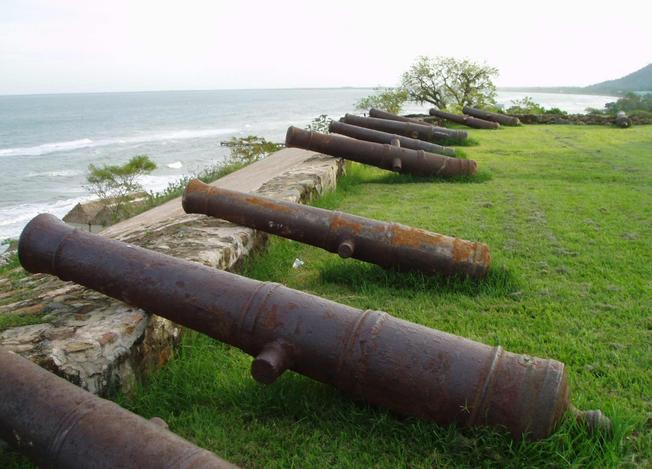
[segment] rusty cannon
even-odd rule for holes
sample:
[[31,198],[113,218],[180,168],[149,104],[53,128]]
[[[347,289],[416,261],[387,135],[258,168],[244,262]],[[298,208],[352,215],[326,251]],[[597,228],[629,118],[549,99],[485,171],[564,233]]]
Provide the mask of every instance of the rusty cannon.
[[[373,108],[369,110],[369,117],[383,119],[400,121],[405,122],[410,122],[422,125],[431,125],[435,127],[438,127],[432,123],[417,119],[408,117],[402,116],[388,112]],[[440,129],[450,130],[442,127],[439,127]]]
[[616,118],[614,122],[615,125],[621,128],[627,128],[631,127],[632,124],[631,120],[624,111],[619,111],[616,116]]
[[148,467],[176,469],[181,467],[202,469],[235,468],[235,466],[196,446],[167,430],[165,423],[159,419],[147,420],[122,408],[114,403],[98,397],[41,368],[30,361],[0,347],[0,437],[41,466],[49,468],[112,469],[116,468],[137,469]]
[[468,136],[467,132],[460,130],[449,129],[428,124],[421,124],[369,117],[362,117],[350,114],[346,114],[340,121],[348,124],[394,134],[402,135],[408,137],[431,142],[447,143],[449,142],[458,143],[464,141]]
[[447,424],[467,426],[485,425],[506,428],[515,437],[543,438],[551,433],[567,410],[594,428],[606,428],[609,421],[598,411],[581,412],[570,406],[566,367],[557,361],[516,354],[396,318],[384,312],[364,311],[272,283],[257,281],[69,227],[52,215],[42,214],[32,219],[24,229],[19,240],[18,256],[23,267],[30,272],[46,273],[74,282],[201,332],[240,349],[254,357],[251,367],[251,375],[260,383],[271,384],[286,370],[292,370],[395,412]]
[[517,126],[521,125],[520,120],[516,117],[504,114],[487,111],[465,106],[462,112],[467,115],[481,119],[487,121],[491,121],[496,122],[502,125],[511,126]]
[[421,150],[431,153],[454,157],[456,153],[454,148],[448,147],[425,141],[411,138],[400,135],[383,132],[363,127],[356,126],[333,120],[329,126],[329,132],[348,136],[356,139],[386,144],[393,144],[396,138],[401,147],[416,150]]
[[354,258],[386,267],[396,267],[402,270],[417,270],[427,274],[464,275],[477,278],[485,276],[490,264],[490,254],[487,245],[446,236],[394,223],[389,223],[285,201],[280,201],[254,194],[244,193],[211,186],[196,179],[189,182],[183,194],[183,207],[186,212],[204,214],[308,244],[339,254],[343,258]]
[[465,115],[460,115],[443,111],[437,109],[431,108],[429,112],[431,115],[452,121],[470,127],[480,129],[497,129],[501,126],[499,123],[485,120]]
[[295,147],[315,151],[337,157],[355,161],[392,171],[427,177],[434,176],[449,177],[475,174],[477,165],[475,161],[438,155],[419,150],[401,148],[399,139],[394,139],[392,144],[383,144],[359,140],[334,134],[324,134],[305,130],[290,126],[287,131],[285,143],[287,147]]

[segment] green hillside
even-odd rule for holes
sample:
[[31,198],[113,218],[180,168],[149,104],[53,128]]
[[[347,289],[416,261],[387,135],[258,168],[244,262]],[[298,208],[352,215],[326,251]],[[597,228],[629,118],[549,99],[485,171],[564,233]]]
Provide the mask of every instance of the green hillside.
[[639,70],[618,79],[610,80],[584,87],[584,92],[599,92],[621,94],[636,91],[652,91],[652,63]]

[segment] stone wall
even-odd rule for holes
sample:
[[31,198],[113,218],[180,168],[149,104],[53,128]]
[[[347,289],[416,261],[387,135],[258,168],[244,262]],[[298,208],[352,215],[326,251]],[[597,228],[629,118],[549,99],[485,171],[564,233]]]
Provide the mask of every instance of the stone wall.
[[[611,116],[590,114],[570,114],[566,115],[546,114],[525,114],[519,115],[517,114],[513,117],[518,117],[522,124],[564,124],[587,125],[615,125],[615,117]],[[630,119],[633,125],[639,125],[652,124],[652,119],[633,115]]]
[[[127,392],[144,376],[167,362],[180,338],[180,328],[171,322],[74,284],[43,275],[31,275],[18,281],[21,288],[29,293],[27,299],[0,306],[0,314],[20,312],[43,315],[43,323],[0,331],[0,345],[19,353],[46,368],[92,392],[105,396],[118,389]],[[265,244],[266,236],[251,229],[201,215],[180,214],[176,211],[174,216],[161,218],[142,216],[148,223],[128,230],[107,230],[105,234],[129,243],[224,270],[235,270],[245,257]],[[334,188],[342,167],[342,160],[294,149],[285,149],[269,157],[257,168],[257,163],[229,176],[232,185],[246,187],[249,179],[272,167],[283,167],[291,156],[297,159],[297,164],[279,174],[273,174],[254,190],[267,196],[297,202],[304,202],[326,190]],[[280,164],[274,165],[275,158]]]

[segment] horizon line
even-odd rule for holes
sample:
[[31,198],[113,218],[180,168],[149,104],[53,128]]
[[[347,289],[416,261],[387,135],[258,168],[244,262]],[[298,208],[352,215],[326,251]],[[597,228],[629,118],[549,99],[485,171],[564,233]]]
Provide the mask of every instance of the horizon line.
[[[390,88],[397,88],[394,86],[386,86],[382,85],[368,86],[360,86],[344,85],[342,86],[310,86],[288,87],[237,88],[217,88],[195,89],[164,89],[142,90],[125,90],[103,91],[75,91],[53,92],[17,93],[0,94],[0,97],[50,96],[67,95],[115,94],[142,93],[186,92],[232,91],[247,91],[300,90],[325,90],[348,89],[367,89]],[[537,88],[542,89],[575,89],[580,90],[584,88],[583,86],[561,85],[548,86],[534,85],[519,85],[517,86],[500,86],[496,87],[497,91],[503,90],[512,91]]]

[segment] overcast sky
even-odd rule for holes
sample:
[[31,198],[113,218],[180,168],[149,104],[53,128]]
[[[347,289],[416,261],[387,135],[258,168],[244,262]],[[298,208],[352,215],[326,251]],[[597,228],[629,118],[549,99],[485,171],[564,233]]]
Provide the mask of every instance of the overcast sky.
[[545,1],[405,1],[295,1],[103,0],[0,0],[0,94],[189,89],[364,86],[397,85],[401,75],[418,55],[467,57],[500,68],[499,86],[532,86],[583,85],[620,77],[652,62],[652,1]]

